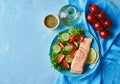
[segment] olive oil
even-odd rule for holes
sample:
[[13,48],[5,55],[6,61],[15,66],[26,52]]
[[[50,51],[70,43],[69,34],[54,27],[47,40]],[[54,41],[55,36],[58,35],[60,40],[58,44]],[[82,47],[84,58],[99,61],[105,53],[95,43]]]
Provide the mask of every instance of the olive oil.
[[81,13],[80,13],[76,7],[72,5],[67,5],[63,7],[62,7],[59,13],[59,17],[61,22],[62,23],[67,26],[73,26],[77,24],[79,22]]

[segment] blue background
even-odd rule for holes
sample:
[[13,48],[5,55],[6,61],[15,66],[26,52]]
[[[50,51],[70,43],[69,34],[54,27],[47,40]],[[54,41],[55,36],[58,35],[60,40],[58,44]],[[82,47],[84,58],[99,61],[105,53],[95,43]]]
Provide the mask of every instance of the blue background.
[[[67,4],[68,4],[68,0],[0,0],[0,84],[52,84],[56,77],[58,73],[57,71],[52,68],[51,69],[50,59],[48,55],[49,54],[49,50],[50,44],[55,36],[59,30],[54,30],[56,31],[49,30],[44,27],[43,22],[44,16],[49,13],[53,13],[57,15],[61,7]],[[120,1],[117,0],[113,0],[114,4],[119,8]]]

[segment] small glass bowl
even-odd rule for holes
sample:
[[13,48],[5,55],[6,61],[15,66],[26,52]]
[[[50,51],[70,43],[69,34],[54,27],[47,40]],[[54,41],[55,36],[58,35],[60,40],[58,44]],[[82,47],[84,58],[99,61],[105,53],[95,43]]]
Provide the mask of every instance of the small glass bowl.
[[51,14],[47,14],[44,18],[44,25],[47,29],[51,29],[52,30],[57,28],[59,24],[59,19],[57,15],[50,13]]

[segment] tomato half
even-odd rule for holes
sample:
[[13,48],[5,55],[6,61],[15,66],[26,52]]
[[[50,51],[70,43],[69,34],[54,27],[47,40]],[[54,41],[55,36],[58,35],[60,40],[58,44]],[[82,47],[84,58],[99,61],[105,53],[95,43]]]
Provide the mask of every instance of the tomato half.
[[72,45],[74,49],[77,49],[78,48],[74,42]]
[[76,38],[76,34],[73,34],[71,38],[70,39],[69,43],[73,43],[74,42]]
[[65,56],[64,54],[60,54],[59,53],[57,62],[60,63],[61,63]]
[[75,49],[71,51],[70,56],[72,59],[73,59],[77,51],[77,49]]
[[81,42],[83,42],[84,38],[84,34],[80,34],[78,37],[78,41]]
[[61,40],[58,40],[58,44],[63,50],[64,48],[64,46]]
[[66,69],[70,68],[69,64],[64,60],[61,61],[63,62],[61,62],[64,68]]

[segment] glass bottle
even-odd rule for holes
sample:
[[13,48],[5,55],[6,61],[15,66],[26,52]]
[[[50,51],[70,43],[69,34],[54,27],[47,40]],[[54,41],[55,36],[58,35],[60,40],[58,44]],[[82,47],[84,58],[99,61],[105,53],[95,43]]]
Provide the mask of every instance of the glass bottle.
[[73,26],[77,24],[79,22],[81,14],[78,10],[74,5],[65,5],[65,6],[61,8],[59,14],[59,18],[61,22],[62,23],[66,26]]

